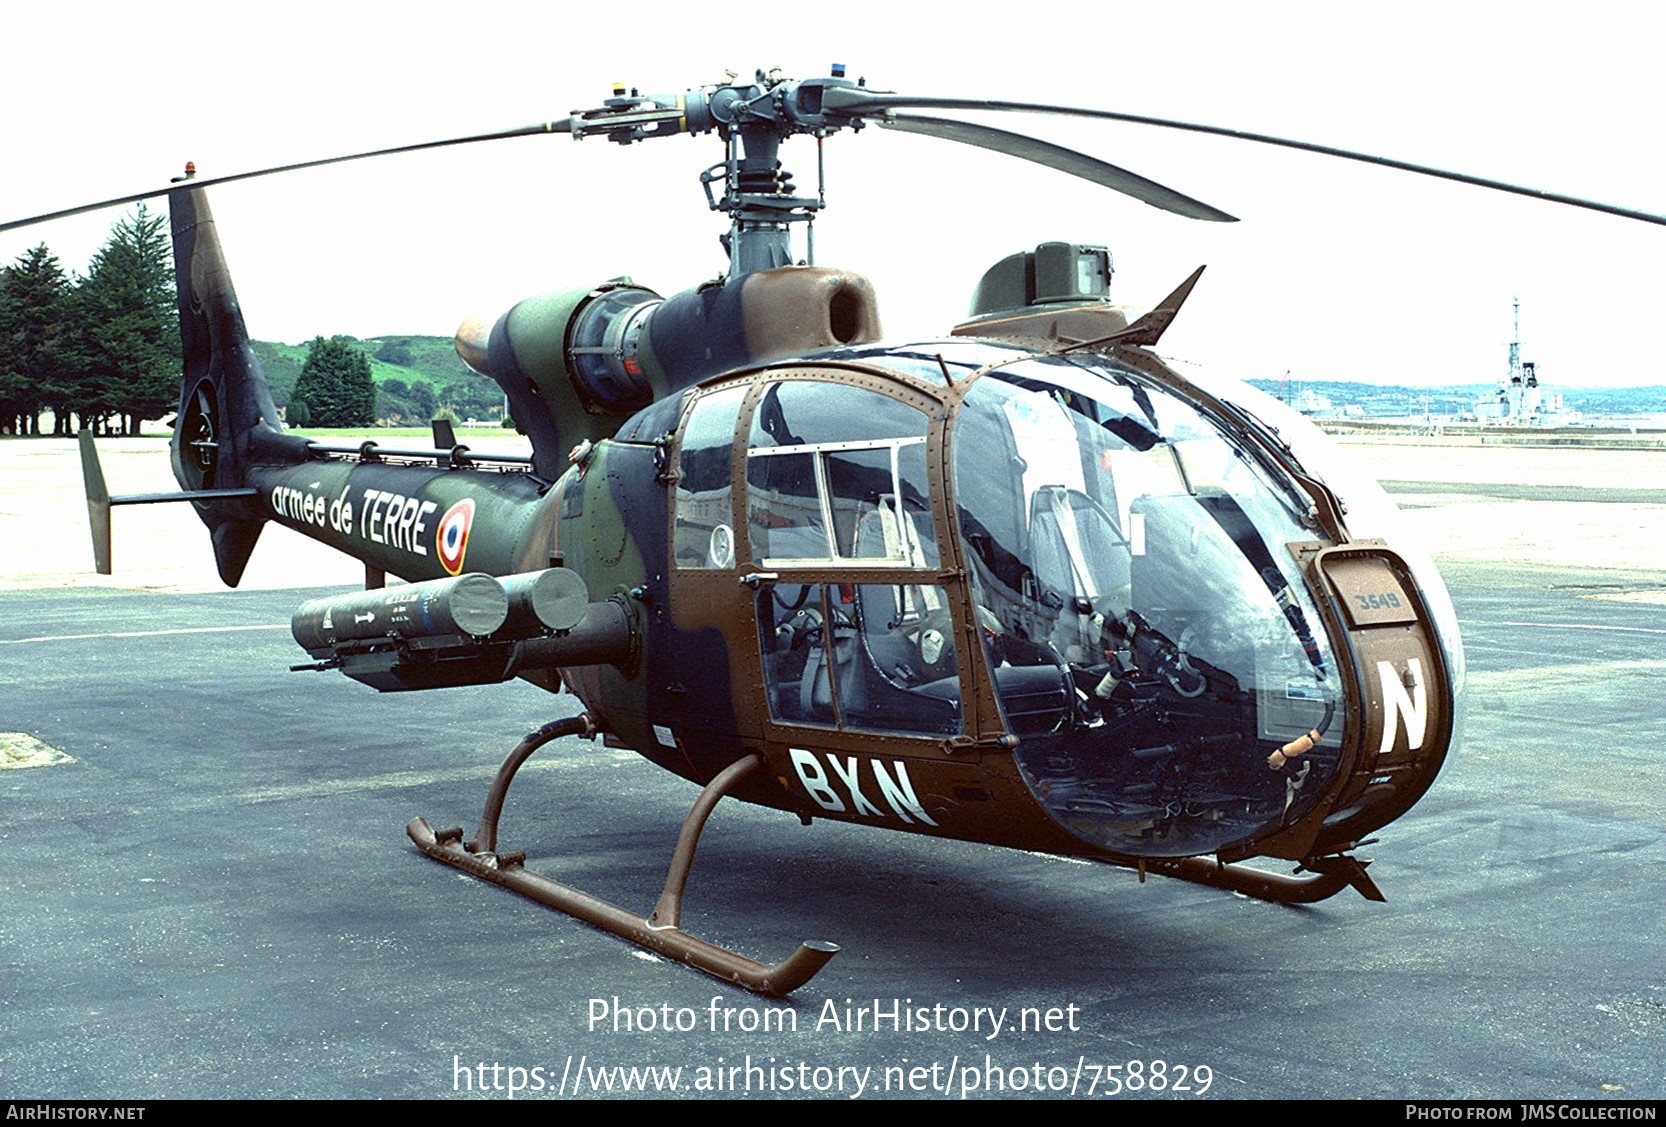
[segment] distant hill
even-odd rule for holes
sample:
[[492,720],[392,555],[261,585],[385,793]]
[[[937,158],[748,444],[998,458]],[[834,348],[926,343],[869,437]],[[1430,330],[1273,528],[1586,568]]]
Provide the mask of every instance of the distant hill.
[[[457,356],[451,338],[427,336],[387,336],[370,339],[347,338],[370,357],[372,377],[379,390],[391,380],[408,388],[423,380],[432,386],[437,405],[450,407],[459,417],[501,418],[504,395],[495,382],[470,370]],[[304,364],[311,342],[296,344],[256,341],[252,343],[279,406],[287,403]]]
[[[1435,414],[1455,414],[1462,409],[1471,409],[1479,398],[1492,396],[1497,388],[1496,382],[1430,387],[1370,384],[1340,381],[1305,380],[1283,384],[1286,396],[1309,391],[1329,399],[1336,410],[1352,405],[1360,407],[1366,416],[1399,416],[1423,412],[1425,404]],[[1589,416],[1666,413],[1666,385],[1628,388],[1575,388],[1548,383],[1543,386],[1562,395],[1567,407]],[[1254,387],[1276,396],[1280,393],[1280,380],[1249,380]]]
[[[430,336],[386,336],[353,342],[370,356],[373,379],[380,388],[392,380],[409,388],[420,380],[432,385],[437,405],[450,407],[459,418],[501,418],[504,396],[495,382],[470,370],[457,356],[451,338]],[[1401,416],[1430,410],[1437,414],[1455,414],[1496,391],[1496,382],[1434,387],[1371,384],[1342,381],[1305,380],[1283,385],[1287,395],[1306,390],[1329,399],[1336,410],[1357,405],[1366,416]],[[1547,384],[1548,389],[1561,393],[1568,407],[1589,416],[1666,413],[1666,385],[1629,388],[1576,388]],[[286,403],[300,374],[311,342],[292,344],[258,341],[252,343],[279,405]],[[1251,385],[1276,396],[1280,390],[1279,380],[1250,380]]]
[[279,405],[286,404],[296,384],[308,350],[306,345],[291,345],[261,341],[252,341],[252,347],[271,388],[274,398]]

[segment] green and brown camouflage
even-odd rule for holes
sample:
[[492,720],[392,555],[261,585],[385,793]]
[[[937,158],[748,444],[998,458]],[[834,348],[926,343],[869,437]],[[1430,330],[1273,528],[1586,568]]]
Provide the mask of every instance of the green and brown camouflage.
[[[534,448],[530,459],[312,444],[283,431],[250,351],[201,189],[175,190],[182,316],[190,315],[178,459],[182,486],[255,493],[197,504],[233,580],[264,521],[276,521],[406,581],[568,570],[609,629],[572,639],[453,639],[428,651],[384,643],[403,679],[370,681],[386,689],[478,682],[482,666],[455,660],[470,646],[497,646],[490,671],[577,693],[602,736],[702,785],[751,754],[765,763],[731,793],[794,813],[1158,868],[1183,857],[1282,856],[1330,873],[1279,895],[1374,889],[1360,867],[1333,862],[1429,786],[1447,747],[1455,713],[1450,631],[1425,593],[1433,581],[1381,542],[1353,539],[1330,490],[1251,414],[1179,377],[1148,350],[1196,278],[1135,325],[1099,297],[1048,304],[1002,280],[1035,276],[1004,262],[979,289],[977,316],[944,341],[884,347],[871,287],[847,271],[781,266],[662,300],[625,279],[520,303],[483,334],[466,324],[458,351],[502,385]],[[1051,243],[1039,250],[1043,280],[1053,257],[1099,250]]]
[[[898,114],[841,76],[782,86],[773,78],[665,99],[624,96],[558,125],[619,141],[716,129],[730,144],[720,209],[730,215],[731,274],[666,298],[626,277],[560,289],[458,329],[458,355],[500,386],[531,455],[477,454],[436,435],[435,450],[318,443],[284,431],[248,339],[202,186],[187,182],[170,191],[185,361],[173,464],[210,534],[222,578],[235,586],[265,523],[275,521],[365,562],[369,588],[392,576],[414,586],[313,599],[297,615],[294,634],[317,662],[385,692],[520,679],[580,698],[584,715],[533,731],[503,764],[475,837],[410,824],[424,852],[754,990],[784,993],[814,974],[835,948],[811,943],[778,967],[762,967],[677,929],[681,891],[705,817],[725,794],[796,815],[1089,858],[1287,902],[1320,900],[1348,887],[1382,898],[1354,850],[1429,789],[1455,736],[1464,660],[1449,599],[1429,560],[1397,539],[1387,497],[1349,470],[1310,422],[1237,381],[1179,375],[1152,351],[1199,277],[1138,318],[1110,303],[1111,254],[1102,246],[1052,242],[998,261],[975,286],[970,319],[938,340],[885,342],[873,287],[853,272],[791,262],[787,231],[823,204],[794,194],[774,157],[780,139],[874,120],[1035,160],[1198,219],[1231,216],[1097,160],[1001,131]],[[641,918],[532,874],[496,846],[496,819],[515,769],[543,743],[562,734],[598,735],[702,786],[654,914]],[[1238,864],[1255,856],[1297,862],[1296,877]],[[122,500],[88,485],[95,517]]]

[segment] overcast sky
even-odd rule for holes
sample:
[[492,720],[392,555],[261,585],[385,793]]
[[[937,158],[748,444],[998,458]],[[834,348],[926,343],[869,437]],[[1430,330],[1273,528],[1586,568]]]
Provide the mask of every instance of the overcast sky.
[[[601,103],[614,80],[668,93],[773,65],[802,78],[841,61],[876,89],[1079,104],[1247,129],[1360,150],[1666,213],[1661,141],[1660,20],[1647,5],[1010,4],[995,23],[948,6],[497,3],[428,7],[335,2],[259,6],[64,3],[8,13],[0,77],[5,165],[0,218],[13,218],[164,182],[189,158],[206,174],[530,123]],[[1109,244],[1116,259],[1115,298],[1148,306],[1202,263],[1210,270],[1159,349],[1178,362],[1251,378],[1344,379],[1422,384],[1493,381],[1505,370],[1512,297],[1520,295],[1522,351],[1551,386],[1666,384],[1655,326],[1666,306],[1666,228],[1243,142],[1105,123],[1003,115],[988,123],[1034,133],[1125,166],[1242,217],[1235,226],[1186,221],[1048,170],[941,141],[869,130],[827,142],[829,209],[817,227],[818,261],[866,272],[875,282],[889,336],[941,336],[962,314],[979,273],[1002,256],[1050,239]],[[466,314],[496,314],[528,294],[625,275],[668,295],[721,272],[720,221],[708,211],[696,175],[723,154],[711,136],[627,146],[534,137],[218,188],[211,197],[251,333],[264,339],[451,333]],[[119,212],[0,235],[0,262],[44,240],[69,270],[83,270]],[[814,182],[814,145],[799,140],[783,152],[801,187]]]

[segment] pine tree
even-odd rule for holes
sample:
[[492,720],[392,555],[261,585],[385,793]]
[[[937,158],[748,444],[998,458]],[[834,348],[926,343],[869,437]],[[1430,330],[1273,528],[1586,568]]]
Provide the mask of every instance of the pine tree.
[[318,427],[346,427],[367,426],[374,422],[375,393],[368,357],[347,338],[338,336],[327,339],[315,337],[291,398],[300,399],[307,405],[311,425]]
[[67,322],[70,284],[54,256],[43,243],[22,255],[14,264],[0,271],[0,430],[18,434],[36,434],[40,409],[48,404],[56,407],[68,399],[70,327]]
[[80,371],[73,404],[83,418],[101,419],[110,414],[122,414],[124,433],[134,434],[141,419],[158,417],[177,403],[181,352],[169,238],[163,231],[164,217],[150,214],[142,202],[133,214],[114,225],[110,239],[92,260],[88,276],[75,290],[71,307],[77,326],[77,348]]

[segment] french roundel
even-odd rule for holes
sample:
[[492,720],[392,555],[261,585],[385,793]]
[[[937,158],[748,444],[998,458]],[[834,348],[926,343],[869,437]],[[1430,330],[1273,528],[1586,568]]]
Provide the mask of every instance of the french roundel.
[[452,505],[441,518],[436,529],[436,546],[438,559],[448,574],[458,575],[462,570],[476,503],[470,498],[465,498]]

